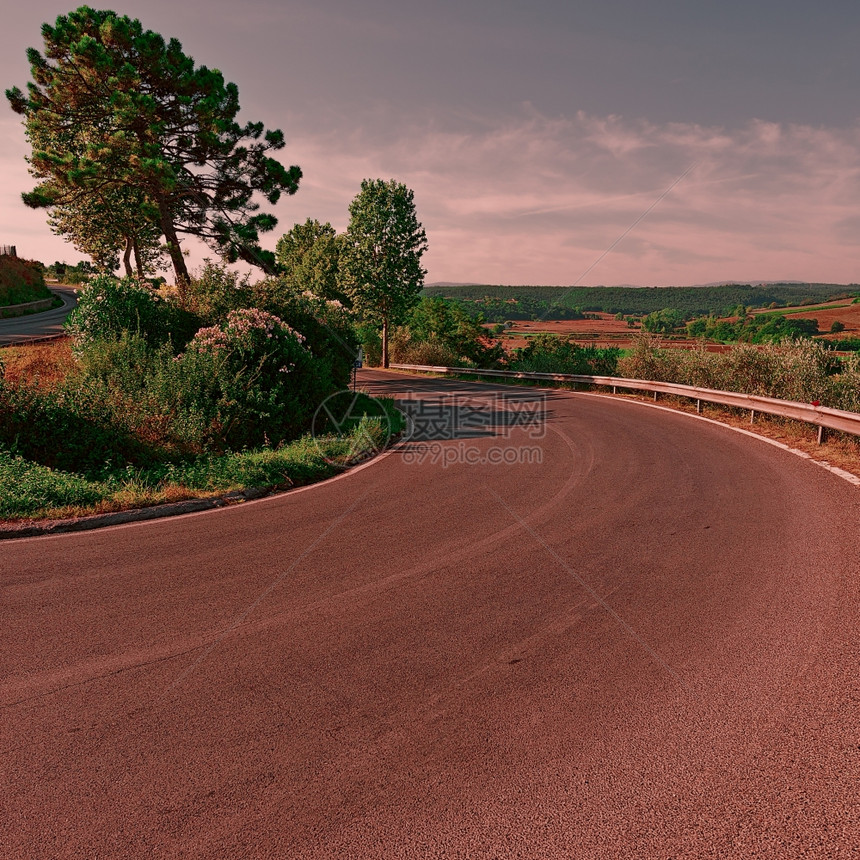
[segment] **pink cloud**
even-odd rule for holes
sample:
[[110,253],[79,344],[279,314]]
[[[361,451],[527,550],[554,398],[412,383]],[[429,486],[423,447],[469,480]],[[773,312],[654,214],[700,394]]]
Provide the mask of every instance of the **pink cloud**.
[[[735,279],[799,279],[848,283],[860,280],[860,243],[855,232],[860,185],[860,127],[830,128],[752,121],[735,128],[586,115],[545,117],[526,105],[518,115],[496,120],[478,116],[449,115],[407,125],[388,112],[368,117],[362,128],[342,128],[334,115],[325,130],[303,133],[299,119],[283,121],[287,139],[284,160],[301,165],[305,175],[299,193],[276,207],[283,229],[310,216],[346,228],[348,205],[363,178],[394,177],[410,186],[429,238],[428,279],[501,283],[573,284],[689,167],[693,168],[589,273],[584,283],[682,284]],[[40,213],[29,213],[17,200],[30,183],[23,160],[25,149],[19,125],[2,122],[4,192],[0,204],[0,241],[34,247],[33,256],[75,258],[74,252],[52,238]],[[191,260],[203,259],[198,248]]]

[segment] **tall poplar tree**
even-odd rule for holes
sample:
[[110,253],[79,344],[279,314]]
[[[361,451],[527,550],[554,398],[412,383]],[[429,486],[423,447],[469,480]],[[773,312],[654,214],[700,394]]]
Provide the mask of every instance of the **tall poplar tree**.
[[197,65],[183,51],[180,42],[144,29],[138,20],[84,6],[42,27],[45,55],[30,47],[27,52],[33,78],[25,94],[17,87],[5,91],[13,110],[23,115],[32,153],[29,159],[31,173],[42,182],[23,198],[29,206],[48,208],[68,203],[77,191],[96,197],[99,191],[128,190],[140,195],[142,219],[157,224],[165,240],[181,292],[190,281],[178,235],[194,235],[204,240],[229,263],[240,259],[274,272],[274,255],[259,248],[259,233],[273,229],[277,222],[272,214],[259,212],[256,193],[274,205],[283,193],[295,193],[302,173],[298,166],[285,167],[268,153],[284,147],[283,133],[252,122],[240,125],[234,120],[239,110],[238,89],[217,70]]
[[363,180],[360,191],[349,206],[351,218],[344,238],[339,270],[339,287],[350,299],[354,310],[363,320],[380,325],[382,334],[382,355],[383,367],[389,366],[388,343],[391,326],[403,322],[411,309],[418,301],[426,272],[420,265],[421,256],[427,249],[426,233],[417,218],[412,190],[393,179],[387,180]]

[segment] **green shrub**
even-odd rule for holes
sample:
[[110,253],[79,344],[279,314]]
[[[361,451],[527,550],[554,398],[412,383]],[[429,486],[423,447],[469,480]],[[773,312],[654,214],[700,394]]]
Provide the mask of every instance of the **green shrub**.
[[241,276],[224,265],[211,262],[207,258],[202,268],[192,279],[188,292],[188,300],[191,308],[200,320],[202,325],[218,325],[225,322],[230,311],[254,306],[253,289],[250,285],[248,275]]
[[96,380],[70,378],[56,388],[46,391],[27,384],[9,385],[0,379],[0,443],[12,453],[49,467],[87,473],[109,466],[128,463],[146,463],[153,459],[154,451],[134,435],[121,410],[116,410],[108,389]]
[[124,333],[140,336],[147,343],[154,346],[170,342],[175,353],[182,350],[201,326],[201,320],[192,312],[182,308],[173,301],[165,300],[141,281],[131,278],[117,279],[104,274],[92,279],[89,284],[79,295],[77,306],[68,317],[65,327],[74,340],[76,354],[83,355],[92,344],[121,339]]
[[829,406],[855,411],[860,407],[860,356],[856,355],[842,363],[822,342],[803,339],[759,346],[742,344],[722,354],[663,348],[659,340],[645,336],[637,340],[630,354],[620,360],[618,370],[622,376],[725,390],[800,402],[818,401]]
[[169,336],[159,305],[163,300],[149,289],[134,279],[118,279],[102,274],[92,279],[86,289],[81,291],[77,305],[67,319],[66,328],[80,349],[93,340],[118,339],[124,331],[138,334],[148,342],[155,344],[164,342]]
[[620,351],[616,348],[599,348],[592,346],[582,347],[567,337],[549,334],[540,334],[530,339],[525,347],[514,350],[508,365],[511,370],[528,372],[578,374],[591,375],[615,375]]
[[860,353],[855,353],[842,361],[838,372],[831,378],[832,392],[828,398],[835,407],[850,411],[860,412]]
[[463,366],[464,364],[459,355],[447,344],[435,337],[431,337],[426,340],[413,340],[407,328],[400,328],[393,333],[390,344],[390,359],[392,363],[432,366]]
[[0,518],[21,517],[39,513],[45,510],[67,506],[84,506],[93,504],[103,498],[100,486],[77,475],[51,469],[34,463],[0,449]]
[[828,340],[824,342],[827,348],[842,351],[860,351],[860,338],[854,337]]

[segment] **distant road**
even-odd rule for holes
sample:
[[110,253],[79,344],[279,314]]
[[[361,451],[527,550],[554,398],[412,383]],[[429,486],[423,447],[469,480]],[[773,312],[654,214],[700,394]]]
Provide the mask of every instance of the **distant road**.
[[856,858],[860,837],[860,492],[819,467],[766,443],[679,413],[581,393],[553,392],[363,371],[359,384],[406,400],[417,434],[371,466],[333,482],[208,513],[84,533],[0,542],[0,857],[46,860],[177,858],[203,860],[466,860],[635,860],[658,858]]
[[47,337],[63,334],[63,323],[77,303],[77,295],[75,289],[71,287],[50,287],[51,291],[63,300],[62,307],[36,314],[0,320],[0,344],[10,344],[23,343]]

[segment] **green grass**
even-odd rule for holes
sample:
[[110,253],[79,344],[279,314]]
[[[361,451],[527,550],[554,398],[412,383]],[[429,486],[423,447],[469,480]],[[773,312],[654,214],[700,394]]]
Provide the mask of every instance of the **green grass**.
[[[348,430],[340,435],[328,434],[314,439],[310,434],[277,449],[265,449],[199,457],[183,463],[109,469],[90,479],[73,472],[51,469],[0,449],[0,520],[59,518],[149,506],[166,502],[220,495],[232,491],[252,489],[279,490],[313,483],[332,476],[377,452],[395,435],[404,429],[405,420],[390,398],[359,400],[357,412],[366,407],[365,418],[352,421]],[[381,416],[377,405],[381,401],[386,415]]]

